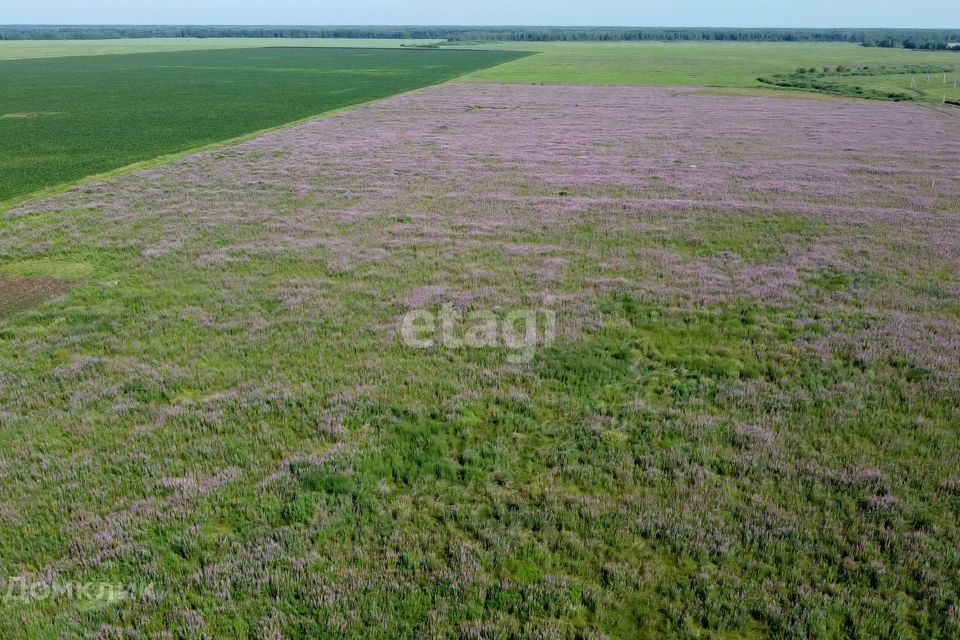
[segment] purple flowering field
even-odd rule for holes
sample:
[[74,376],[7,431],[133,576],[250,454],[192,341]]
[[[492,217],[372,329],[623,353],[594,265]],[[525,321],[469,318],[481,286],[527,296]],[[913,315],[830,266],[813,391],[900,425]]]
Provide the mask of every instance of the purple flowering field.
[[[437,86],[0,212],[0,290],[42,278],[61,287],[0,319],[0,591],[0,637],[281,638],[953,637],[960,634],[960,126],[957,114],[906,104],[720,95],[697,89],[463,84]],[[497,346],[412,348],[400,335],[409,311],[503,315],[525,309],[555,313],[557,334],[521,361]],[[117,601],[93,603],[49,596],[66,581],[153,586]],[[43,597],[17,598],[26,584]]]

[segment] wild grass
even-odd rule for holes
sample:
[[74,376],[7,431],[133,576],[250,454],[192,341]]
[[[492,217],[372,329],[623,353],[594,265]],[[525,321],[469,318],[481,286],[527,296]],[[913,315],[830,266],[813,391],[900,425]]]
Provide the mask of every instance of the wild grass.
[[960,98],[960,75],[953,66],[945,65],[866,66],[851,68],[841,65],[836,67],[808,68],[802,67],[790,73],[783,73],[757,79],[762,83],[787,88],[814,91],[831,95],[895,101],[924,101],[935,104],[942,104]]
[[[960,347],[959,124],[946,114],[912,105],[713,96],[673,89],[455,84],[434,88],[19,207],[0,218],[0,268],[14,274],[82,273],[67,295],[0,320],[0,576],[53,584],[67,580],[155,583],[155,593],[121,602],[2,601],[0,633],[10,637],[467,637],[949,637],[959,634],[960,481],[956,467]],[[499,350],[411,350],[398,338],[398,320],[412,303],[497,311],[546,305],[558,312],[560,336],[529,363],[512,363]]]
[[493,50],[515,49],[538,52],[536,55],[472,74],[466,79],[479,81],[522,83],[675,86],[745,88],[758,86],[757,77],[792,72],[799,67],[885,65],[945,65],[960,71],[960,57],[952,52],[917,52],[900,49],[867,48],[857,45],[809,43],[527,43],[482,45]]

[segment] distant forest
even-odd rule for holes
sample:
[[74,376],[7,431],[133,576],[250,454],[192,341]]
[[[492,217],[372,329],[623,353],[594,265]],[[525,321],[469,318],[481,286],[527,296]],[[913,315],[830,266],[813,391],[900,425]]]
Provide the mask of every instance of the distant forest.
[[752,42],[845,42],[877,47],[937,50],[950,48],[951,44],[960,43],[960,29],[751,29],[729,28],[625,28],[603,27],[310,27],[266,26],[262,27],[202,26],[29,26],[0,26],[0,40],[50,40],[179,37],[358,38],[400,38],[445,40],[452,43],[500,41],[723,41]]

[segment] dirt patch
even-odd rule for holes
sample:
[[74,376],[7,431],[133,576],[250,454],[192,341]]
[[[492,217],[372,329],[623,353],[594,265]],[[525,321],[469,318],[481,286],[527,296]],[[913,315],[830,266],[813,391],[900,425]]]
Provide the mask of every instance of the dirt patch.
[[0,276],[0,317],[35,306],[46,300],[67,292],[71,285],[69,281],[52,278]]

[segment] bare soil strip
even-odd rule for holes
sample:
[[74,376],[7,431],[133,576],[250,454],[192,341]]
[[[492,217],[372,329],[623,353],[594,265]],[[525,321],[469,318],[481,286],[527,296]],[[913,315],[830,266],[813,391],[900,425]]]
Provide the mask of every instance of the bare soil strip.
[[29,308],[56,296],[67,292],[72,283],[68,281],[52,278],[0,276],[0,317]]

